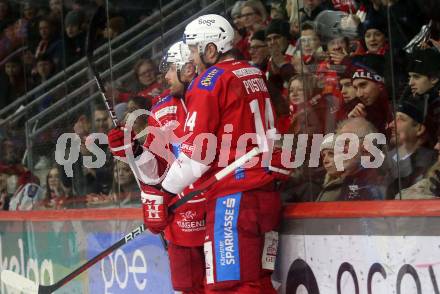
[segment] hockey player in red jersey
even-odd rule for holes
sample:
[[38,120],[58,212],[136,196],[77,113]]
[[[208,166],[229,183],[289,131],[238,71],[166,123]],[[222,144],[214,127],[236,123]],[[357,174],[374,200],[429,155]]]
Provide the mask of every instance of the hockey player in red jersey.
[[[157,98],[158,102],[152,106],[151,112],[148,118],[148,133],[142,149],[134,137],[131,145],[139,170],[142,189],[142,199],[145,219],[156,219],[152,217],[156,215],[152,203],[162,196],[162,192],[150,185],[158,185],[169,167],[169,163],[178,156],[180,149],[179,144],[174,140],[183,136],[183,127],[186,116],[186,110],[184,95],[189,82],[195,77],[195,67],[188,62],[189,52],[188,47],[182,42],[177,42],[169,48],[161,66],[161,71],[166,73],[165,78],[170,87],[166,92]],[[184,293],[204,293],[204,265],[203,248],[205,225],[204,213],[205,207],[205,199],[203,195],[194,198],[178,209],[172,218],[167,219],[165,233],[168,244],[168,250],[173,288]],[[124,131],[120,128],[116,128],[109,133],[109,144],[114,155],[120,159],[125,160],[126,155],[123,149]],[[154,234],[164,230],[163,224],[154,220],[146,225]],[[177,195],[172,201],[177,201],[181,195]],[[184,190],[185,194],[189,192],[189,188]],[[173,153],[164,152],[165,148]],[[170,135],[174,132],[174,138]]]
[[[227,20],[218,15],[204,15],[189,23],[184,32],[185,42],[190,48],[192,60],[198,68],[199,75],[190,85],[185,97],[188,111],[184,127],[185,139],[181,145],[181,152],[170,168],[161,185],[164,193],[160,203],[164,203],[161,218],[163,223],[167,223],[166,204],[172,195],[181,193],[184,189],[199,179],[207,178],[257,145],[263,153],[270,151],[269,135],[274,133],[274,116],[268,91],[261,71],[245,62],[235,60],[231,54],[234,32]],[[276,232],[281,216],[281,203],[279,195],[275,190],[273,176],[265,165],[261,155],[217,184],[206,195],[206,227],[204,249],[205,256],[206,284],[205,293],[276,293],[271,284],[270,274],[274,267],[278,236]],[[155,219],[151,219],[148,223],[154,224]]]

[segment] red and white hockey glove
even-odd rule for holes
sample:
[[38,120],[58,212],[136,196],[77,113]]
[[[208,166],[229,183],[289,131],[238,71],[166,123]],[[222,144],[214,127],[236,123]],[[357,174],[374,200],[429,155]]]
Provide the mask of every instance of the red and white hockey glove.
[[168,207],[170,202],[174,195],[170,193],[156,189],[155,187],[150,186],[142,185],[141,197],[143,213],[144,223],[149,230],[154,234],[157,234],[164,230],[168,224],[172,220],[172,216],[168,214]]
[[110,150],[115,158],[122,159],[126,159],[126,152],[130,147],[132,151],[134,156],[135,157],[139,156],[142,152],[142,147],[138,140],[135,139],[135,133],[132,131],[129,138],[129,143],[128,141],[126,145],[124,141],[125,131],[123,126],[118,126],[109,131],[108,135],[108,141]]

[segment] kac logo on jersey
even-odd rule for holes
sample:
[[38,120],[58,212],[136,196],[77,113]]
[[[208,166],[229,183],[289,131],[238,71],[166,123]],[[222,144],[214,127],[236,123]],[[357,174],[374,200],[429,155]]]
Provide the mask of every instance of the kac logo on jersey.
[[213,89],[217,80],[221,75],[224,71],[224,70],[214,67],[212,67],[206,71],[201,77],[197,86],[201,89],[209,90],[209,91]]

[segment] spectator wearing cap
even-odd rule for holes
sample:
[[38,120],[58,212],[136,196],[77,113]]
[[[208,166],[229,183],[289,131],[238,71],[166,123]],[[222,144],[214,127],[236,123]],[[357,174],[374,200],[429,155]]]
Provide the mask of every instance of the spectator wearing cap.
[[388,96],[384,82],[383,74],[384,70],[384,56],[373,54],[367,54],[360,56],[356,56],[352,58],[352,81],[353,85],[356,90],[356,96],[360,101],[348,115],[348,117],[364,117],[376,127],[380,133],[384,133],[387,125],[392,120],[391,109],[389,102]]
[[[436,152],[430,148],[431,144],[427,127],[425,121],[427,111],[424,107],[423,102],[414,100],[407,99],[399,103],[396,110],[395,118],[388,126],[390,133],[390,146],[394,147],[387,155],[388,161],[391,168],[390,175],[392,181],[387,192],[388,197],[393,198],[399,192],[399,183],[401,189],[407,188],[420,180],[437,158]],[[398,178],[398,177],[400,177],[400,184]]]
[[351,112],[356,105],[356,104],[360,102],[357,98],[356,94],[356,90],[353,85],[351,77],[351,72],[349,71],[345,71],[345,72],[339,75],[339,84],[340,92],[342,96],[344,105],[344,110],[347,114]]
[[265,40],[269,50],[270,56],[268,63],[267,76],[268,80],[272,82],[276,86],[287,96],[287,83],[294,73],[294,68],[291,62],[295,49],[290,42],[291,38],[290,33],[290,27],[288,22],[283,20],[275,19],[270,22],[265,31]]
[[387,40],[387,23],[385,18],[381,15],[377,15],[369,19],[364,22],[361,27],[363,34],[363,41],[365,42],[366,52],[367,53],[385,55],[388,50],[389,50],[389,46]]
[[417,182],[413,185],[408,188],[402,190],[401,193],[395,196],[396,199],[400,199],[400,195],[402,199],[439,199],[440,195],[440,130],[438,130],[437,135],[437,143],[434,148],[437,154],[437,160],[429,169],[425,174],[421,180]]
[[321,42],[320,37],[318,33],[317,28],[313,22],[307,22],[302,24],[300,32],[300,36],[299,41],[296,45],[296,55],[302,59],[302,63],[306,65],[302,70],[306,70],[309,72],[315,73],[317,69],[319,62],[323,60]]
[[140,59],[135,63],[134,68],[134,72],[136,79],[135,85],[131,85],[133,89],[132,92],[136,96],[141,96],[152,101],[152,105],[156,103],[155,97],[163,92],[162,85],[158,82],[157,75],[157,67],[153,60],[149,59]]
[[[427,123],[430,130],[435,130],[440,124],[440,53],[434,49],[429,48],[427,49],[423,49],[415,50],[409,57],[408,67],[409,83],[408,81],[413,97],[411,98],[422,102],[428,110],[427,117]],[[435,133],[430,135],[433,140],[435,137]]]
[[266,31],[262,30],[255,33],[251,38],[249,50],[250,55],[251,59],[250,60],[251,64],[255,66],[264,72],[267,72],[268,62],[270,57],[270,53],[269,48],[265,40],[265,32]]
[[82,28],[84,21],[84,16],[82,11],[69,11],[66,16],[64,21],[65,29],[65,40],[64,38],[65,46],[66,66],[72,64],[83,57],[85,53],[85,32],[83,32]]

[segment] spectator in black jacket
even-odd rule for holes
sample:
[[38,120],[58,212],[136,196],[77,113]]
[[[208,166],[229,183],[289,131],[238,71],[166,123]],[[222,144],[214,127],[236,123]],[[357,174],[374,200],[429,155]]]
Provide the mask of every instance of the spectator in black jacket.
[[428,48],[429,49],[415,50],[409,57],[408,73],[409,77],[409,84],[413,97],[411,98],[423,102],[423,108],[427,113],[426,123],[430,132],[430,138],[432,143],[435,143],[436,135],[434,132],[440,124],[440,58],[440,54],[437,50]]
[[64,38],[65,46],[65,63],[67,67],[83,57],[85,53],[85,33],[82,29],[84,18],[82,11],[71,11],[66,15],[64,24],[65,26],[65,40]]

